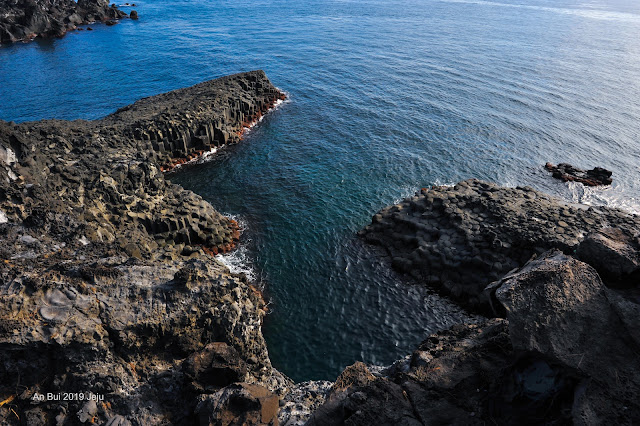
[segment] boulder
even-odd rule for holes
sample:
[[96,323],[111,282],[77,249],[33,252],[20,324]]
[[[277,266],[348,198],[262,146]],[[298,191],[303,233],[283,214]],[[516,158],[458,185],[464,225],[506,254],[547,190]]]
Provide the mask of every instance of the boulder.
[[634,236],[620,229],[614,228],[606,228],[597,232],[589,234],[580,244],[577,249],[576,254],[579,259],[593,266],[608,284],[620,286],[636,286],[640,281],[640,244],[638,236]]
[[130,19],[134,20],[138,20],[139,19],[137,11],[133,10],[132,9],[129,15]]
[[549,360],[572,370],[582,377],[589,378],[582,381],[573,410],[573,424],[600,424],[611,422],[618,424],[633,424],[632,418],[640,416],[640,402],[636,397],[640,392],[640,360],[637,355],[638,345],[628,330],[631,320],[636,328],[640,325],[640,318],[621,320],[620,311],[632,312],[629,306],[618,307],[625,298],[611,297],[612,291],[606,288],[594,268],[558,251],[549,251],[505,279],[495,293],[498,300],[505,308],[509,322],[509,334],[514,350],[539,354]]
[[196,409],[196,412],[200,426],[278,426],[279,397],[264,387],[252,384],[242,383],[229,385],[213,395],[200,395]]

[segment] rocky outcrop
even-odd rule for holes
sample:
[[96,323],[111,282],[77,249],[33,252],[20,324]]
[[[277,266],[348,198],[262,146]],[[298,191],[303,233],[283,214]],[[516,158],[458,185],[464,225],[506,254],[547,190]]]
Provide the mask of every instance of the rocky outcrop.
[[359,370],[359,380],[346,380],[347,386],[334,387],[326,401],[310,418],[311,425],[420,424],[566,424],[591,425],[608,423],[630,425],[640,418],[640,405],[635,396],[640,390],[640,366],[637,355],[640,349],[640,305],[638,273],[640,254],[640,218],[617,210],[564,204],[530,188],[504,188],[471,179],[449,188],[435,187],[380,212],[362,234],[368,241],[387,247],[393,266],[448,293],[467,305],[484,308],[487,315],[501,317],[476,325],[460,325],[430,337],[410,356],[381,371],[363,372],[362,366],[345,370],[347,377]]
[[379,372],[358,364],[347,368],[337,380],[325,403],[310,416],[309,425],[359,425],[382,424],[406,425],[565,424],[587,425],[606,424],[632,425],[640,416],[640,405],[636,397],[640,384],[640,365],[638,361],[640,314],[638,302],[606,288],[592,267],[558,251],[549,251],[497,283],[496,300],[507,313],[507,319],[492,319],[480,324],[460,325],[431,336],[410,356]]
[[80,25],[91,23],[95,21],[113,22],[109,20],[119,19],[128,15],[115,7],[111,7],[108,0],[42,0],[0,0],[0,43],[7,43],[19,41],[28,41],[38,37],[44,38],[53,37],[60,37],[70,30],[75,30]]
[[561,163],[556,166],[550,163],[546,163],[545,168],[552,173],[553,177],[564,182],[575,181],[583,184],[586,186],[593,186],[610,185],[612,182],[612,172],[603,168],[597,167],[591,170],[584,170],[577,168],[565,163]]
[[115,113],[102,120],[102,124],[113,127],[133,141],[150,146],[158,153],[158,158],[164,171],[226,145],[239,142],[245,130],[254,124],[279,101],[285,99],[285,95],[270,84],[263,74],[254,73],[245,75],[241,80],[234,76],[220,78],[213,82],[206,82],[186,88],[140,100],[129,106],[120,109]]
[[[468,306],[491,313],[484,289],[490,283],[499,279],[512,269],[520,267],[534,255],[556,247],[568,254],[575,252],[587,235],[600,232],[615,232],[629,239],[637,238],[640,233],[640,218],[615,209],[570,205],[527,187],[507,188],[475,180],[468,180],[451,187],[436,187],[425,189],[396,205],[384,209],[374,216],[372,222],[360,233],[367,241],[385,247],[391,257],[393,267],[412,276]],[[632,273],[627,266],[622,273]],[[585,245],[581,252],[588,251]]]
[[[280,94],[260,70],[208,82],[194,88],[152,98],[98,121],[47,121],[17,124],[0,121],[0,403],[0,424],[59,424],[192,424],[200,419],[217,417],[214,407],[200,402],[224,396],[231,406],[237,401],[236,383],[255,385],[251,392],[263,405],[273,406],[273,396],[264,395],[255,389],[281,393],[291,382],[271,367],[260,328],[266,307],[260,292],[242,276],[232,274],[207,253],[230,250],[239,237],[238,226],[196,195],[166,181],[161,169],[173,153],[155,149],[153,141],[136,137],[136,130],[145,133],[160,127],[173,129],[173,123],[163,124],[162,113],[168,120],[188,114],[204,126],[207,119],[218,120],[212,127],[241,131],[250,111],[260,111]],[[62,400],[65,394],[81,395],[83,399]],[[174,100],[184,111],[171,112]],[[260,418],[272,421],[272,410]],[[243,110],[242,101],[251,103],[250,110]],[[218,116],[212,109],[225,106]]]
[[515,350],[542,354],[587,379],[580,384],[572,410],[573,424],[602,424],[610,422],[617,424],[632,424],[634,419],[640,418],[640,402],[636,397],[640,392],[640,361],[637,356],[640,345],[636,331],[640,324],[640,316],[623,318],[619,312],[628,304],[640,306],[606,288],[593,268],[588,265],[557,251],[551,251],[525,266],[522,270],[503,279],[496,292],[496,297],[506,309],[511,341]]

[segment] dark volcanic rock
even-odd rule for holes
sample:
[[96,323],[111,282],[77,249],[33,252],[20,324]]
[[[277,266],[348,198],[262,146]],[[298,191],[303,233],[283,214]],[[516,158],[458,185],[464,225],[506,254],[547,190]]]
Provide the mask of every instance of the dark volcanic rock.
[[597,167],[591,170],[582,170],[565,163],[561,163],[556,166],[550,163],[546,163],[545,168],[551,172],[554,178],[562,180],[563,182],[572,181],[578,182],[588,186],[610,185],[612,182],[612,172],[603,168]]
[[139,19],[137,11],[133,10],[132,9],[129,15],[130,19],[134,20],[138,20]]
[[19,41],[27,41],[37,37],[60,37],[70,30],[76,29],[77,26],[95,21],[104,21],[126,17],[125,13],[114,7],[109,7],[109,2],[105,0],[80,0],[76,2],[72,0],[0,0],[0,43],[7,43]]
[[184,362],[183,369],[186,377],[191,380],[196,391],[200,393],[215,391],[222,387],[229,385],[235,382],[241,382],[245,381],[247,373],[247,368],[239,354],[233,347],[223,342],[215,342],[206,346],[202,351],[193,354]]
[[605,287],[592,267],[558,251],[549,251],[497,283],[497,301],[507,313],[508,320],[494,319],[475,325],[459,325],[431,336],[409,357],[373,374],[361,365],[349,366],[336,382],[323,405],[313,413],[307,425],[369,425],[373,424],[414,425],[538,425],[591,425],[602,424],[633,425],[640,416],[640,404],[637,398],[640,385],[640,363],[638,359],[640,316],[639,304]]
[[496,296],[506,309],[511,340],[515,350],[542,354],[590,380],[581,383],[572,412],[575,424],[633,424],[634,420],[640,418],[640,401],[636,398],[640,391],[640,360],[637,355],[640,345],[636,331],[640,325],[640,317],[626,318],[630,323],[621,320],[620,311],[628,307],[629,302],[605,287],[594,269],[588,265],[556,251],[552,251],[531,262],[520,271],[505,278],[496,292]]
[[586,235],[613,228],[635,239],[640,232],[640,218],[614,209],[569,205],[530,188],[505,188],[475,180],[468,180],[451,187],[437,187],[426,189],[396,205],[384,209],[374,216],[372,222],[361,233],[367,241],[385,247],[391,257],[393,267],[449,295],[467,306],[488,309],[488,300],[483,294],[485,287],[511,270],[520,267],[534,255],[555,248],[573,254]]
[[334,387],[325,404],[314,413],[307,424],[311,426],[324,425],[436,425],[440,424],[463,425],[485,424],[488,417],[488,404],[493,400],[492,387],[496,378],[501,377],[512,356],[512,350],[509,340],[506,321],[497,319],[478,325],[461,325],[429,337],[408,359],[400,361],[381,373],[375,376],[368,371],[359,373],[357,380],[344,379],[343,375],[354,376],[349,367],[342,376],[342,385]]
[[278,419],[279,397],[262,386],[242,383],[243,384],[234,384],[226,387],[214,395],[201,396],[200,401],[196,409],[200,426],[216,426],[220,425],[231,426],[278,426]]
[[[165,180],[160,168],[171,156],[154,150],[152,141],[135,138],[135,129],[145,132],[147,123],[166,132],[167,144],[174,140],[172,118],[183,116],[230,131],[240,131],[247,114],[241,110],[243,101],[259,112],[280,95],[261,70],[216,80],[170,94],[143,100],[139,115],[135,106],[98,121],[45,121],[19,124],[0,122],[0,375],[0,402],[12,397],[11,404],[0,407],[0,424],[18,424],[18,419],[35,419],[31,424],[76,424],[87,418],[101,424],[191,424],[199,392],[215,392],[232,382],[246,380],[281,392],[290,382],[270,366],[261,327],[266,305],[261,295],[243,276],[237,276],[204,252],[230,250],[239,236],[237,225],[195,194]],[[35,393],[91,392],[105,399],[87,407],[87,401],[31,401]],[[182,109],[174,113],[172,101]]]
[[609,228],[588,235],[578,246],[576,254],[579,259],[593,266],[608,284],[618,286],[634,286],[640,283],[640,238],[629,234],[615,228]]

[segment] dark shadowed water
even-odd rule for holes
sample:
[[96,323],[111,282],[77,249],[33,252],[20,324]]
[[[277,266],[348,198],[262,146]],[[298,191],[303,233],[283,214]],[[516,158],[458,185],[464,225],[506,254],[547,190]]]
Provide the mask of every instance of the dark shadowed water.
[[[274,365],[295,379],[331,378],[353,361],[386,364],[407,353],[429,333],[469,317],[450,303],[417,287],[404,285],[355,235],[377,210],[422,187],[475,177],[509,185],[527,184],[575,201],[613,205],[640,212],[640,1],[539,0],[485,1],[388,0],[326,1],[241,0],[237,1],[136,1],[141,20],[67,35],[64,39],[0,47],[0,119],[22,121],[49,118],[97,118],[144,97],[231,73],[261,68],[290,98],[249,133],[243,143],[225,151],[210,163],[191,167],[172,176],[173,180],[199,193],[225,213],[236,215],[245,226],[243,247],[225,262],[251,271],[266,287],[272,302],[264,329]],[[541,167],[546,161],[566,161],[583,167],[604,166],[614,171],[615,184],[611,188],[594,190],[552,181]]]

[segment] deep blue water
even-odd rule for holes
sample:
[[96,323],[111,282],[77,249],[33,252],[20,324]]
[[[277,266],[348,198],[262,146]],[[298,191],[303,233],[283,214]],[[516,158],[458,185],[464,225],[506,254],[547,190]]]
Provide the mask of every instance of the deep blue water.
[[[202,195],[223,212],[237,216],[245,226],[243,247],[228,262],[250,269],[265,287],[272,303],[264,328],[273,364],[296,380],[332,378],[345,366],[357,360],[384,365],[405,354],[431,332],[469,318],[455,306],[421,288],[405,284],[354,236],[377,210],[424,186],[475,177],[509,185],[527,184],[575,201],[614,205],[640,212],[640,1],[532,0],[496,1],[374,0],[345,1],[211,0],[137,2],[140,21],[124,21],[113,27],[94,25],[95,31],[71,33],[62,39],[0,47],[0,119],[22,121],[46,118],[98,118],[138,99],[227,74],[263,68],[274,83],[289,94],[289,100],[251,131],[242,144],[226,150],[211,162],[180,171],[171,178]],[[547,161],[572,163],[584,167],[603,166],[614,170],[615,185],[609,189],[590,190],[553,181],[540,167]]]

